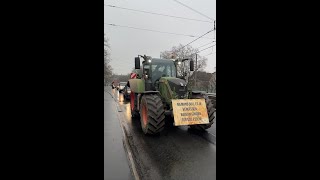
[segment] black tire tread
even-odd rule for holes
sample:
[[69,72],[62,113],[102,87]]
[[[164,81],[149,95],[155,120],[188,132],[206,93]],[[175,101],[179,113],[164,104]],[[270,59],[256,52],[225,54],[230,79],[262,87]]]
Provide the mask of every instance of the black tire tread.
[[[211,127],[214,122],[214,117],[215,119],[214,112],[217,110],[214,108],[214,104],[213,104],[211,99],[210,99],[206,96],[204,96],[200,97],[205,99],[205,100],[208,113],[209,122],[208,124],[204,124],[192,125],[190,127],[197,130],[204,131],[209,128]],[[200,98],[199,96],[195,98]]]
[[[147,94],[142,97],[146,102],[148,120],[147,127],[147,132],[144,133],[147,134],[157,134],[161,132],[164,128],[165,124],[165,120],[164,109],[163,104],[160,97],[158,95],[154,94]],[[142,118],[141,116],[141,120],[142,122]]]

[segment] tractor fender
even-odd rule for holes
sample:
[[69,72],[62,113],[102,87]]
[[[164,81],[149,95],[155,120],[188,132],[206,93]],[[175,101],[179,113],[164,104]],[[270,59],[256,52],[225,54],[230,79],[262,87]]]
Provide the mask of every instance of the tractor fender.
[[191,91],[190,96],[188,97],[192,98],[201,97],[205,95],[206,94],[202,91]]
[[161,98],[160,93],[159,91],[145,91],[143,92],[138,94],[137,99],[138,101],[137,106],[137,110],[140,110],[140,105],[142,97],[144,94],[158,94]]
[[201,91],[192,91],[192,94],[205,94],[205,92]]
[[129,79],[128,84],[128,85],[130,88],[132,92],[137,93],[143,93],[145,90],[145,85],[144,80],[140,79]]

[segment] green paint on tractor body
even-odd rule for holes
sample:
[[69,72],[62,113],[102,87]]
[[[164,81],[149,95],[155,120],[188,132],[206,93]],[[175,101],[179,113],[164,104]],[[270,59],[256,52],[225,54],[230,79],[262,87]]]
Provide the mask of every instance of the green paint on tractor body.
[[131,91],[135,93],[141,93],[145,92],[145,84],[144,79],[129,79],[130,87]]

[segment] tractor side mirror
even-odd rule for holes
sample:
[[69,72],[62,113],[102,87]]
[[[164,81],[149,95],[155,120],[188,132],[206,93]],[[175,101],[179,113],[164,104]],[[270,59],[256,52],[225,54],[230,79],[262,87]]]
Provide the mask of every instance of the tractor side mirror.
[[140,58],[139,57],[135,57],[135,69],[140,69]]
[[194,71],[194,64],[193,60],[190,60],[190,71]]

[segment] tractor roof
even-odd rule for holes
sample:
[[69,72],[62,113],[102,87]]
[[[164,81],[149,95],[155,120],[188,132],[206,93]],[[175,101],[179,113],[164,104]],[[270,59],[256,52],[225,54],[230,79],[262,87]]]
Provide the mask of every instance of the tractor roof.
[[174,61],[170,59],[165,59],[153,58],[152,60],[152,64],[174,64]]
[[156,58],[152,58],[152,61],[159,62],[163,61],[162,62],[164,61],[171,62],[175,61],[172,59],[164,59]]

